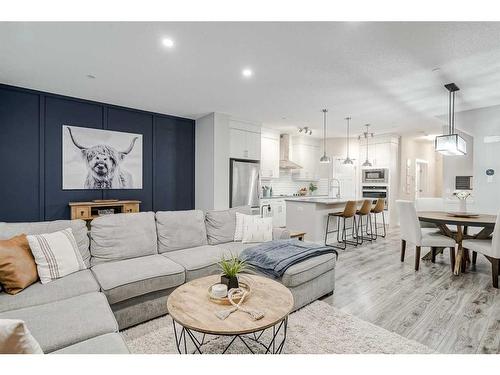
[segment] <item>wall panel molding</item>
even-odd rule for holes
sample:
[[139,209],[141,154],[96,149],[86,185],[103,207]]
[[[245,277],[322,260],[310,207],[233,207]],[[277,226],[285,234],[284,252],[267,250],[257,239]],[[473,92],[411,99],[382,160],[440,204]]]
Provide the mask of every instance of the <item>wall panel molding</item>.
[[[194,208],[194,120],[55,94],[0,84],[0,148],[4,165],[0,164],[0,176],[11,175],[15,187],[0,183],[0,199],[8,198],[8,202],[0,206],[0,221],[27,221],[69,219],[68,201],[109,198],[138,199],[144,201],[141,210],[174,210]],[[143,190],[62,190],[62,125],[71,125],[130,132],[143,134]]]

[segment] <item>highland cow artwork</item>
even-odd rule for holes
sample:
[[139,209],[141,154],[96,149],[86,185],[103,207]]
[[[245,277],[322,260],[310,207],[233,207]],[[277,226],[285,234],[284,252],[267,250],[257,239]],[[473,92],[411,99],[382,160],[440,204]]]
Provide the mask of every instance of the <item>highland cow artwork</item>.
[[86,189],[142,189],[142,135],[129,133],[63,125],[62,129],[63,151],[62,167],[63,173],[63,190]]

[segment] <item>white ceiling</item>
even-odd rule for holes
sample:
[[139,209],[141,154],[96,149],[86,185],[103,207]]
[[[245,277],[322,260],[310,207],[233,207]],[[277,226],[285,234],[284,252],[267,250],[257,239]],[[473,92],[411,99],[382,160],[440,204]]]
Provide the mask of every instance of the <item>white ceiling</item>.
[[[442,85],[454,81],[460,88],[456,106],[458,111],[500,104],[500,23],[391,23],[387,22],[257,23],[108,23],[5,23],[0,23],[0,82],[115,104],[193,118],[215,111],[285,130],[308,125],[318,137],[322,131],[322,108],[329,108],[328,136],[344,135],[345,127],[344,117],[351,114],[353,132],[360,132],[363,124],[372,123],[374,132],[414,132],[420,130],[437,133],[447,108],[447,92]],[[175,47],[170,51],[162,46],[161,40],[166,35],[175,40]],[[252,79],[243,79],[241,69],[250,67],[255,71]]]

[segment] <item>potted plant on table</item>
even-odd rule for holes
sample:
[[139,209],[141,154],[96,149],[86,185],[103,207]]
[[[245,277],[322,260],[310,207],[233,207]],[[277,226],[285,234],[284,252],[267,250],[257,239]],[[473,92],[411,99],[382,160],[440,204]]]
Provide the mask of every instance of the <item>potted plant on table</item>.
[[249,268],[246,262],[231,254],[229,258],[222,256],[222,258],[218,264],[222,272],[221,279],[221,284],[227,285],[228,290],[239,287],[238,279],[238,275],[243,272]]
[[317,185],[315,185],[312,181],[309,186],[309,190],[311,195],[314,195],[314,192],[317,191],[318,188]]

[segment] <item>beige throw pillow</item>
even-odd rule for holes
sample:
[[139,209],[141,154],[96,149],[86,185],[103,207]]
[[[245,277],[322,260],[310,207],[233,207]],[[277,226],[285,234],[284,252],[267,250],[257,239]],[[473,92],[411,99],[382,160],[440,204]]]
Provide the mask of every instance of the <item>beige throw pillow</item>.
[[272,221],[272,217],[261,218],[258,216],[246,215],[243,218],[243,228],[242,243],[256,243],[272,241],[272,232],[273,226]]
[[32,335],[22,320],[12,319],[0,319],[0,354],[43,354],[41,347]]
[[71,228],[68,228],[63,230],[47,234],[33,235],[28,235],[27,238],[36,263],[39,277],[42,285],[51,281],[86,268],[79,250]]

